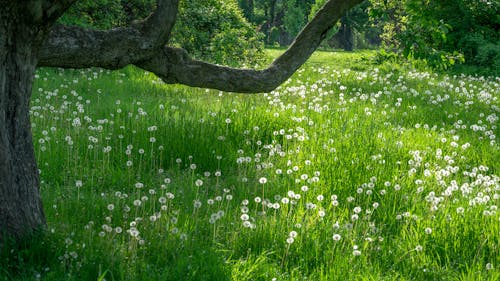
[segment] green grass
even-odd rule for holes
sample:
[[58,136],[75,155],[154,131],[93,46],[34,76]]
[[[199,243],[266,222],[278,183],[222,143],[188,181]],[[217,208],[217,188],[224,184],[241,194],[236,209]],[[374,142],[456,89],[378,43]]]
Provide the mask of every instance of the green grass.
[[[498,209],[500,197],[498,127],[500,81],[498,77],[449,76],[416,70],[404,65],[375,65],[371,63],[374,52],[318,52],[288,81],[271,94],[243,95],[164,84],[152,75],[131,67],[121,71],[39,69],[33,91],[32,110],[33,134],[42,183],[41,190],[48,222],[48,231],[21,245],[14,245],[0,254],[0,280],[500,280],[500,218]],[[270,58],[282,51],[269,50]]]

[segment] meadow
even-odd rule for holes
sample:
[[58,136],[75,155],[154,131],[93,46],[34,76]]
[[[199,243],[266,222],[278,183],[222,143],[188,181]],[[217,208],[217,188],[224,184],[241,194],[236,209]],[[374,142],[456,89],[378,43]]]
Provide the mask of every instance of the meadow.
[[500,112],[500,77],[442,74],[393,63],[373,64],[373,52],[316,52],[309,62],[284,84],[271,93],[248,95],[164,84],[153,75],[134,68],[119,71],[44,69],[37,70],[31,106],[33,136],[41,180],[41,191],[48,223],[47,233],[0,254],[0,280],[375,280],[500,280],[500,154],[498,121]]

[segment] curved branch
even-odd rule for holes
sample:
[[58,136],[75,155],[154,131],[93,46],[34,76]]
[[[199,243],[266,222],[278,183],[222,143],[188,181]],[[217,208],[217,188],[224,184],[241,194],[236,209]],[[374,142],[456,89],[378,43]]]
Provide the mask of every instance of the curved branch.
[[317,48],[328,32],[345,13],[364,0],[330,0],[320,9],[316,15],[299,34],[286,52],[279,57],[267,68],[263,70],[239,69],[216,65],[191,59],[184,50],[166,47],[154,56],[136,64],[137,66],[154,73],[167,83],[175,83],[198,87],[212,88],[227,91],[247,93],[266,92],[273,90],[287,79],[306,61]]
[[184,49],[168,47],[166,46],[152,58],[140,62],[135,65],[145,70],[152,72],[162,79],[165,83],[172,84],[182,84],[190,86],[197,87],[217,89],[225,91],[247,93],[267,92],[274,89],[290,76],[294,73],[285,69],[280,69],[273,64],[265,70],[242,69],[228,67],[209,63],[192,59]]
[[92,30],[74,26],[55,25],[51,30],[47,39],[40,51],[38,66],[46,66],[76,68],[97,67],[112,69],[118,69],[150,57],[162,46],[167,42],[172,29],[175,23],[179,0],[158,0],[157,8],[153,14],[143,21],[135,23],[128,27],[116,28],[109,30]]
[[[276,88],[293,74],[311,55],[317,48],[328,32],[345,13],[364,0],[329,0],[299,34],[286,52],[279,57],[267,68],[263,70],[239,69],[216,65],[191,59],[183,49],[178,49],[165,46],[161,48],[165,34],[169,35],[174,22],[177,9],[178,0],[159,0],[157,12],[141,23],[125,28],[114,29],[107,31],[93,31],[76,27],[55,27],[41,53],[39,66],[69,67],[75,68],[94,67],[102,67],[112,69],[120,68],[132,64],[154,73],[168,83],[176,83],[199,87],[212,88],[227,91],[248,93],[267,92]],[[153,30],[160,24],[169,25],[166,29]]]
[[176,20],[178,9],[179,0],[157,0],[157,6],[155,12],[143,21],[139,23],[139,28],[144,37],[150,38],[154,38],[153,47],[158,47],[166,44],[167,43]]

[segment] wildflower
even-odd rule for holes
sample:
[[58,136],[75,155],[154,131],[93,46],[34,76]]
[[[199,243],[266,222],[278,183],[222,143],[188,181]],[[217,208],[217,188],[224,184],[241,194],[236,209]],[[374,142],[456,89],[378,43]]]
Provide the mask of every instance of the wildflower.
[[332,238],[333,238],[334,241],[338,241],[341,240],[341,235],[337,234],[334,234]]
[[193,207],[197,209],[200,208],[202,204],[201,201],[197,200],[195,200],[193,205],[195,206]]

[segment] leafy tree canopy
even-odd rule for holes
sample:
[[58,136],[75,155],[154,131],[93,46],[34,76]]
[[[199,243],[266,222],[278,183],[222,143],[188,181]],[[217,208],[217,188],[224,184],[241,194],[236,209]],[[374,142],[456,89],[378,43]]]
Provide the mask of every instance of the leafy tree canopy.
[[465,59],[465,63],[495,68],[500,68],[500,18],[499,11],[500,1],[474,0],[444,0],[440,1],[402,0],[371,0],[373,7],[371,11],[372,18],[380,23],[383,27],[384,32],[382,36],[385,47],[400,50],[405,56],[425,60],[433,66],[440,68],[445,68]]

